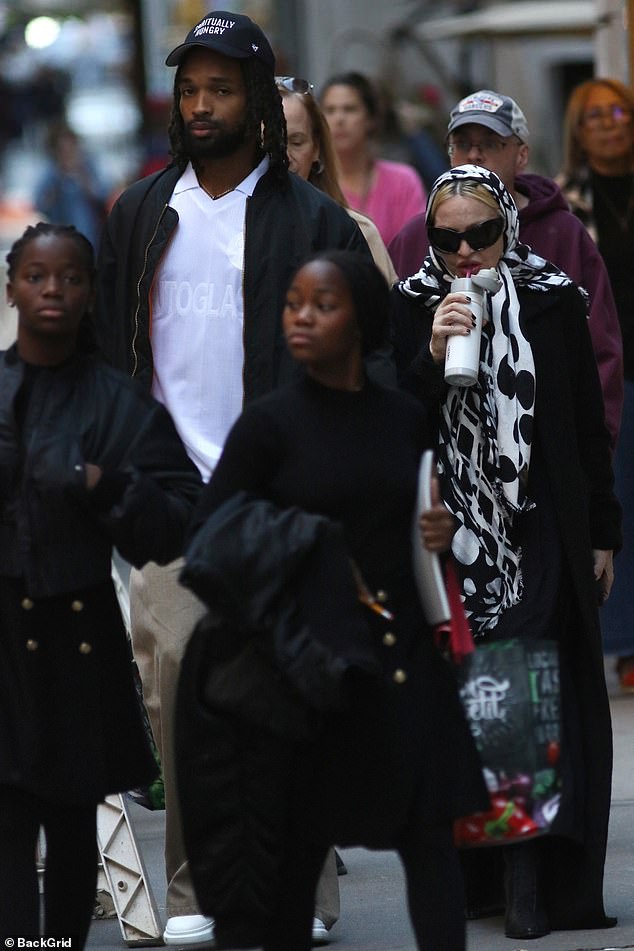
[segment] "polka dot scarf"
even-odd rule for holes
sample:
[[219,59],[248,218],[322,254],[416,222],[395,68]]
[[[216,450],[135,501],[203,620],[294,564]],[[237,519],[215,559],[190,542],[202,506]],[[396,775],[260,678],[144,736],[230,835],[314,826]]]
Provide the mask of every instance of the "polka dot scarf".
[[[535,378],[532,351],[520,327],[517,286],[547,292],[549,288],[571,283],[571,278],[518,242],[519,222],[514,200],[497,176],[486,169],[467,165],[454,168],[437,178],[428,201],[428,208],[437,189],[447,182],[460,179],[480,182],[495,198],[505,222],[503,255],[497,267],[502,286],[494,296],[487,296],[489,325],[482,335],[479,379],[474,387],[449,387],[440,408],[438,461],[443,483],[444,502],[460,523],[453,542],[453,552],[460,569],[465,609],[475,637],[482,636],[496,625],[502,612],[522,599],[521,550],[513,544],[513,523],[515,515],[533,506],[526,494],[530,459],[535,393]],[[421,299],[421,304],[432,313],[450,289],[451,277],[441,257],[431,249],[418,273],[397,285],[404,295]]]

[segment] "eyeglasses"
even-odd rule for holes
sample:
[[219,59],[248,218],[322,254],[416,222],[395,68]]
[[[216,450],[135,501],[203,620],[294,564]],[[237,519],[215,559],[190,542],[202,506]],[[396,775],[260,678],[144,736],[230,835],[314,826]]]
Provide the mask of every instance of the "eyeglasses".
[[[500,153],[506,148],[509,142],[501,138],[488,138],[478,142],[474,142],[466,138],[456,137],[451,139],[447,150],[450,157],[452,157],[456,154],[461,154],[466,155],[475,149],[480,153],[484,155],[491,155]],[[512,140],[518,142],[520,140]]]
[[581,123],[590,127],[598,127],[607,119],[617,123],[627,123],[631,121],[632,114],[629,108],[616,104],[604,107],[595,107],[588,110],[582,114]]
[[314,89],[314,85],[306,80],[305,79],[291,76],[276,76],[275,81],[278,88],[284,88],[290,92],[302,94],[312,93]]
[[479,251],[494,245],[504,230],[504,222],[502,218],[497,217],[473,226],[462,232],[440,227],[428,227],[428,235],[431,246],[444,253],[456,253],[464,239],[473,251]]

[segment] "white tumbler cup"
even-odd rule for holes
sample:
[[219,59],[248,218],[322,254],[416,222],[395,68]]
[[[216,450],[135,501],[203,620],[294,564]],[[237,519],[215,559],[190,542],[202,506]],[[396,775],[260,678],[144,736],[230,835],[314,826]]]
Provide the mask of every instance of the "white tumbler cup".
[[483,301],[482,293],[475,285],[471,277],[466,278],[455,278],[451,284],[451,293],[463,293],[471,298],[469,307],[475,319],[475,324],[468,335],[462,335],[449,336],[447,340],[444,379],[449,385],[460,386],[471,386],[477,383],[480,358],[480,345],[482,325]]

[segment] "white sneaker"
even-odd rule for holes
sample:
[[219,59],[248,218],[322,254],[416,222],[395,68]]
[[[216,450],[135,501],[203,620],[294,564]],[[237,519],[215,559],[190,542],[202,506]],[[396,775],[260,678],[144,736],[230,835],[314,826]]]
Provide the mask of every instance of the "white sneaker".
[[176,916],[168,918],[163,936],[165,945],[182,945],[212,942],[214,938],[214,920],[201,914],[189,915]]
[[328,930],[322,920],[316,917],[313,918],[312,933],[312,940],[314,944],[322,944],[327,943],[329,939]]

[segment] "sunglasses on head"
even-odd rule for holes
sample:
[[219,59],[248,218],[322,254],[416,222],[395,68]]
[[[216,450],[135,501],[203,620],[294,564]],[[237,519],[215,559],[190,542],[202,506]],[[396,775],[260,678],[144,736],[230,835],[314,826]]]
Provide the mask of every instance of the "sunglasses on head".
[[314,91],[314,85],[305,79],[291,76],[276,76],[275,81],[278,88],[284,88],[290,92],[304,94]]
[[480,251],[493,245],[501,235],[504,229],[504,220],[497,217],[473,226],[462,232],[440,227],[428,227],[429,242],[433,248],[446,253],[456,253],[464,239],[473,251]]

